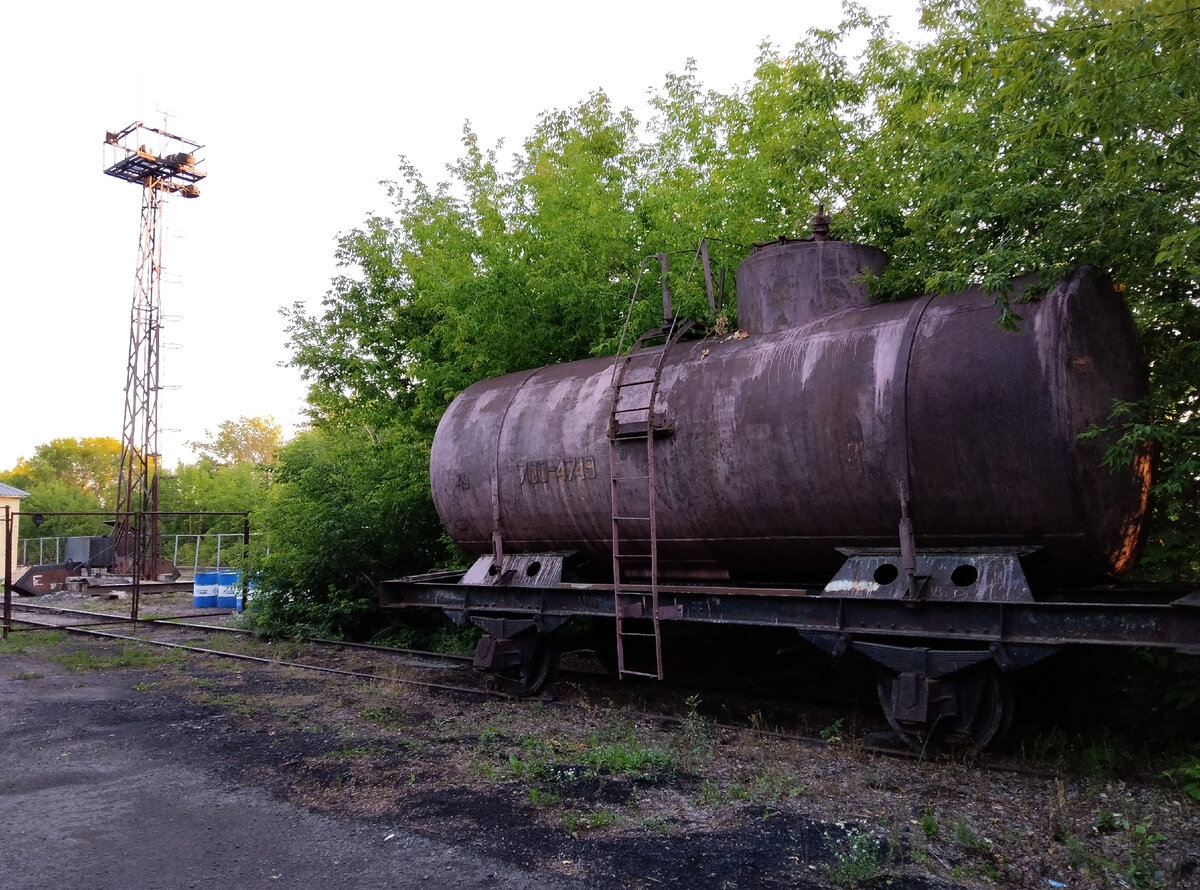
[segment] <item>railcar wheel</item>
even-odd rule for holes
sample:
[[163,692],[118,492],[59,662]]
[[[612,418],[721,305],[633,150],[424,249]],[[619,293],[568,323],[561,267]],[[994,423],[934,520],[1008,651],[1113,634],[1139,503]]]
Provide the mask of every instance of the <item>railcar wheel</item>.
[[907,745],[920,753],[941,747],[983,749],[1000,738],[1010,726],[1013,713],[1013,699],[1008,680],[994,665],[990,664],[938,679],[915,673],[898,674],[885,668],[879,672],[877,687],[879,701],[890,726]]
[[527,697],[540,693],[556,674],[559,658],[559,649],[557,641],[547,634],[537,634],[522,641],[521,657],[518,663],[502,669],[496,675],[499,687],[505,692],[516,697]]

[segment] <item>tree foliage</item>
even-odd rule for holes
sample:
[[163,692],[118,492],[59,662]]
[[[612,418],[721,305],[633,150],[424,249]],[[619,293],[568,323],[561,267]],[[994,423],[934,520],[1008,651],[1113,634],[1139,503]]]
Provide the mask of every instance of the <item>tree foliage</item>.
[[19,535],[23,537],[52,537],[68,535],[90,535],[107,533],[100,516],[48,516],[40,526],[34,526],[33,517],[38,514],[99,512],[115,508],[121,449],[119,440],[105,437],[88,437],[82,439],[62,438],[37,446],[32,457],[20,459],[14,468],[0,475],[0,480],[28,492],[31,496],[23,501]]
[[[1038,271],[1043,286],[1067,267],[1088,262],[1105,270],[1123,288],[1138,322],[1151,375],[1151,397],[1145,406],[1122,406],[1113,419],[1126,433],[1114,459],[1130,456],[1135,442],[1149,438],[1159,444],[1160,463],[1146,569],[1160,576],[1196,575],[1200,418],[1196,417],[1200,325],[1198,175],[1200,171],[1200,112],[1194,100],[1200,81],[1200,7],[1182,0],[1149,0],[1143,3],[1071,0],[1047,16],[1023,2],[938,0],[924,4],[923,22],[935,37],[907,54],[904,65],[881,64],[877,49],[864,68],[874,98],[869,143],[846,206],[849,234],[882,245],[893,258],[880,286],[895,293],[944,292],[979,283],[996,292],[1006,321],[1015,321],[1020,306],[1011,306],[1005,284],[1015,275]],[[899,51],[887,48],[882,58],[895,59]]]
[[300,629],[327,635],[364,635],[374,622],[380,580],[422,570],[446,554],[428,492],[428,451],[422,439],[400,426],[375,435],[359,427],[330,424],[300,435],[281,451],[269,500],[255,515],[256,524],[268,530],[269,554],[260,556],[257,575],[266,595],[259,599],[258,626],[267,632],[282,632]]
[[233,420],[226,420],[221,423],[215,436],[206,428],[205,435],[211,437],[211,441],[193,442],[186,443],[203,460],[218,466],[229,466],[237,464],[251,464],[263,467],[271,465],[275,454],[283,444],[282,429],[273,417],[243,417]]
[[[1200,163],[1200,8],[1181,0],[1067,0],[1051,7],[1022,0],[924,0],[922,40],[905,44],[860,6],[848,2],[839,28],[814,31],[787,52],[764,43],[753,79],[726,92],[705,88],[691,62],[650,97],[653,116],[643,125],[598,91],[569,109],[546,112],[506,165],[465,126],[462,157],[432,186],[407,162],[387,188],[393,208],[340,238],[337,258],[343,269],[316,315],[298,304],[286,313],[295,361],[311,385],[311,410],[319,435],[288,457],[299,466],[334,447],[320,435],[366,429],[371,442],[398,434],[414,452],[426,447],[439,417],[451,398],[478,378],[613,350],[635,287],[644,295],[631,326],[645,330],[657,319],[657,266],[638,284],[649,256],[676,251],[670,284],[691,314],[707,313],[698,271],[687,255],[707,236],[718,269],[732,269],[753,242],[807,234],[807,220],[822,204],[833,213],[835,235],[876,245],[891,255],[891,266],[871,287],[881,296],[894,298],[981,285],[996,295],[998,324],[1020,324],[1020,305],[1073,265],[1090,262],[1122,286],[1139,325],[1151,376],[1151,397],[1141,406],[1116,406],[1112,420],[1124,437],[1109,457],[1117,463],[1145,438],[1158,442],[1160,463],[1146,571],[1172,577],[1200,574],[1199,422],[1196,411],[1200,332],[1198,182]],[[408,532],[433,535],[424,478],[400,485],[405,507],[424,518]],[[296,556],[337,539],[349,551],[357,540],[347,526],[297,545]],[[311,573],[289,579],[290,589],[314,593],[326,581],[310,558]],[[1028,294],[1008,293],[1009,281],[1027,272],[1039,273],[1038,285]],[[365,484],[354,451],[340,451],[354,485]],[[397,502],[376,500],[374,507],[401,521]],[[362,463],[382,471],[377,445],[369,447]],[[404,545],[415,559],[430,539]],[[405,465],[417,473],[423,464],[409,453]]]
[[[239,533],[242,529],[241,518],[201,515],[219,512],[251,513],[263,504],[270,481],[270,462],[281,445],[281,429],[269,418],[244,417],[222,423],[213,442],[200,444],[205,455],[193,464],[178,463],[173,473],[159,471],[159,507],[164,514],[187,514],[162,517],[160,531],[164,537],[179,534]],[[23,500],[20,535],[25,538],[108,534],[107,512],[115,510],[121,448],[119,440],[103,437],[76,439],[57,439],[36,448],[32,457],[20,460],[12,470],[0,474],[0,480],[29,492],[30,497]],[[40,527],[33,524],[35,514],[97,513],[91,516],[46,516]]]

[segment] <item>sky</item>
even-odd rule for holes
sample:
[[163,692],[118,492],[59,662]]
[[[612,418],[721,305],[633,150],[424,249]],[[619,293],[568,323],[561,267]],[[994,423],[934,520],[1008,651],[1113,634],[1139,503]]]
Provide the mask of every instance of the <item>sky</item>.
[[[703,85],[723,92],[750,80],[762,41],[787,51],[812,28],[836,24],[840,4],[802,0],[753,7],[675,0],[611,0],[603,5],[515,0],[507,2],[314,2],[104,3],[46,1],[13,5],[0,15],[0,184],[0,341],[5,362],[0,406],[0,472],[54,438],[120,437],[139,232],[142,187],[103,175],[105,134],[139,120],[202,144],[197,167],[207,173],[198,199],[167,198],[164,214],[160,447],[166,467],[196,459],[186,443],[209,440],[224,420],[271,416],[290,434],[303,420],[305,386],[289,360],[282,309],[300,301],[316,312],[334,274],[335,238],[389,205],[380,181],[396,178],[399,156],[407,156],[431,184],[460,155],[462,128],[468,120],[485,147],[503,141],[502,158],[519,148],[543,111],[573,106],[598,89],[645,121],[647,95],[694,57]],[[893,30],[915,39],[918,0],[865,0],[870,11],[891,16]]]

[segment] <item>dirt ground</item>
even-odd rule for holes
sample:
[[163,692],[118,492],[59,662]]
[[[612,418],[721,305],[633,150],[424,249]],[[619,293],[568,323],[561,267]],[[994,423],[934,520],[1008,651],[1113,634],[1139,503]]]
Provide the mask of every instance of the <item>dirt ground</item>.
[[[0,874],[5,888],[332,888],[755,888],[871,886],[902,888],[995,887],[1200,887],[1200,805],[1171,783],[1134,783],[1051,771],[1033,761],[987,770],[979,762],[913,761],[866,752],[856,727],[827,726],[827,744],[806,744],[767,733],[724,729],[684,705],[684,719],[666,724],[560,681],[554,702],[487,701],[395,683],[378,683],[55,634],[19,635],[0,648]],[[296,659],[294,644],[279,644],[278,658]]]

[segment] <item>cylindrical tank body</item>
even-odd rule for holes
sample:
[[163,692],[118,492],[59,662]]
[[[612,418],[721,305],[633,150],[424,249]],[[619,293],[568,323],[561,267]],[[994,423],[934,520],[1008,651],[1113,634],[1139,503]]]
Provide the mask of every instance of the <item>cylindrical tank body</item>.
[[[654,406],[672,430],[653,445],[659,576],[771,580],[819,578],[839,563],[838,547],[896,547],[905,490],[918,548],[1030,548],[1058,575],[1084,580],[1120,573],[1136,556],[1149,481],[1148,460],[1118,472],[1103,468],[1104,437],[1081,440],[1078,435],[1107,419],[1114,399],[1133,400],[1144,394],[1144,372],[1130,315],[1120,299],[1093,269],[1076,269],[1039,301],[1021,305],[1019,331],[1001,330],[993,297],[978,291],[884,304],[859,296],[780,293],[780,289],[814,287],[801,271],[807,257],[828,261],[828,242],[784,242],[752,255],[739,272],[739,299],[757,330],[673,345],[664,359]],[[471,554],[491,553],[496,532],[505,552],[577,551],[600,572],[611,569],[610,417],[614,376],[613,358],[556,365],[479,382],[462,393],[447,410],[434,440],[430,470],[436,507],[452,538]]]

